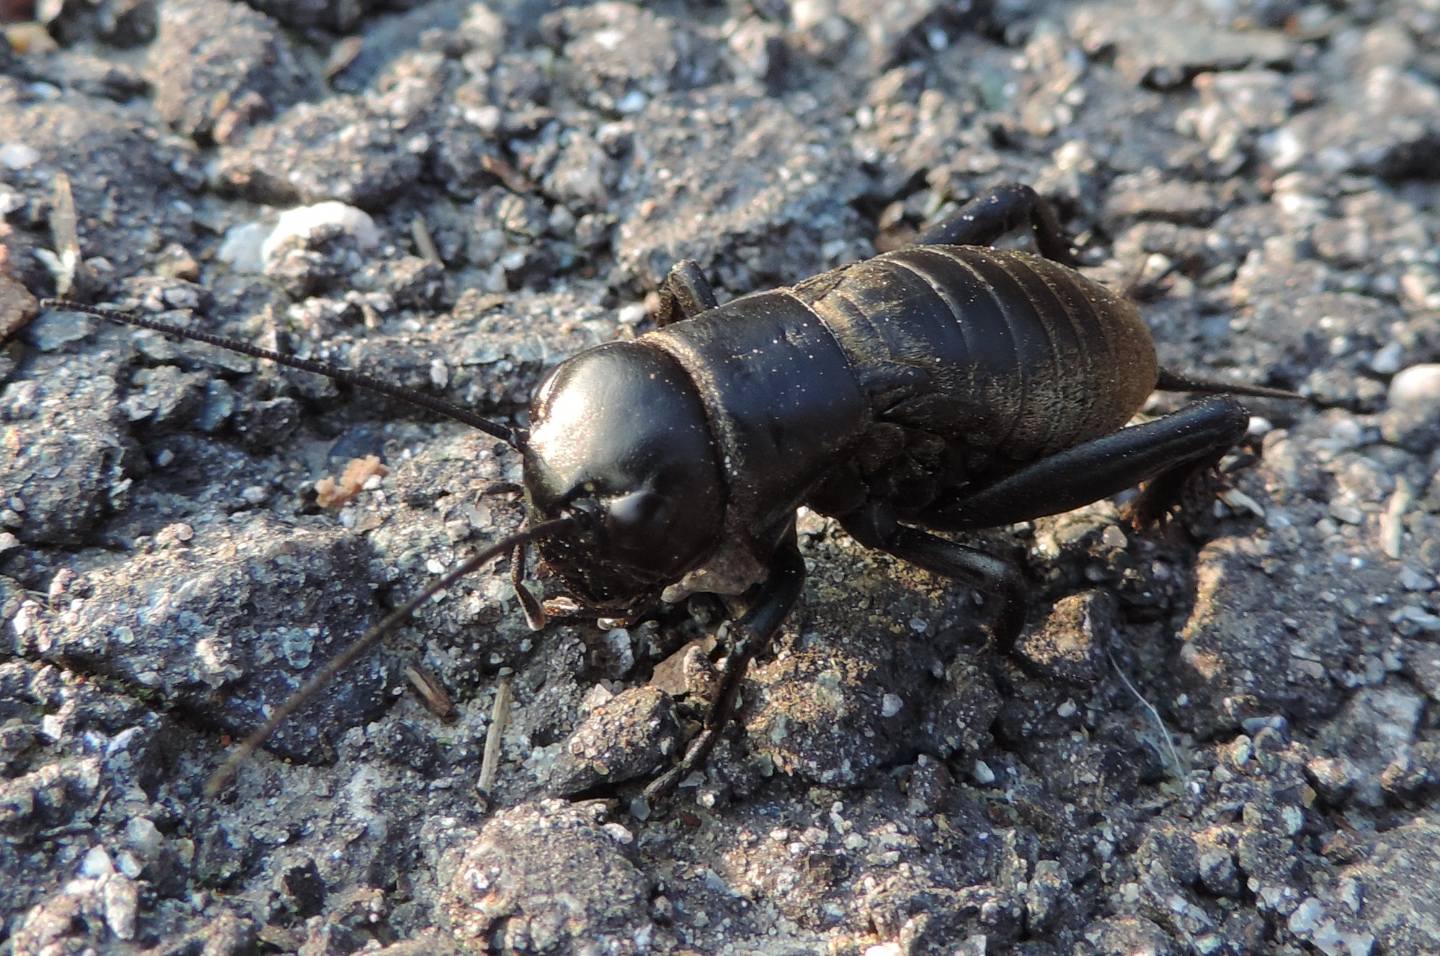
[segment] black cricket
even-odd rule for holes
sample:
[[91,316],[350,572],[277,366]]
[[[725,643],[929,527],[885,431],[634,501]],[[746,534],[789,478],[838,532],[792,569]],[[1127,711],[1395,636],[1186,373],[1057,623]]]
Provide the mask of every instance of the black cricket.
[[[1151,336],[1134,304],[1081,274],[1051,207],[1030,188],[1016,183],[988,191],[902,249],[826,272],[793,286],[744,296],[720,306],[695,262],[679,262],[661,285],[658,328],[633,340],[590,348],[551,369],[531,402],[529,432],[477,417],[462,407],[360,374],[113,311],[51,300],[45,304],[196,339],[377,391],[466,422],[508,443],[522,454],[529,527],[468,559],[387,616],[287,701],[210,779],[213,793],[294,709],[436,593],[498,555],[509,552],[518,595],[533,626],[543,626],[547,613],[521,584],[529,542],[588,615],[627,619],[696,591],[741,597],[718,687],[701,730],[678,762],[646,786],[645,797],[658,801],[705,761],[732,716],[745,668],[770,643],[801,595],[806,568],[796,542],[795,512],[802,505],[834,518],[855,540],[997,597],[994,644],[1008,649],[1025,625],[1022,576],[1004,560],[933,534],[996,527],[1067,511],[1149,481],[1128,514],[1137,524],[1161,519],[1177,504],[1187,481],[1212,465],[1246,433],[1250,414],[1229,394],[1198,401],[1155,421],[1125,427],[1154,389],[1298,398],[1286,390],[1192,379],[1160,368]],[[1004,234],[1028,224],[1041,255],[986,248]]]

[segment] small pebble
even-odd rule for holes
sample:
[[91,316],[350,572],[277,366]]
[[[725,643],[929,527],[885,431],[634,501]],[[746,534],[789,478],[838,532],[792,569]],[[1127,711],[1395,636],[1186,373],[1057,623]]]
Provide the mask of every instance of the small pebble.
[[1391,342],[1375,352],[1370,361],[1370,368],[1378,374],[1385,375],[1393,374],[1399,371],[1404,357],[1404,349],[1400,342]]
[[41,158],[39,152],[27,144],[16,142],[8,142],[0,145],[0,164],[13,171],[23,170],[35,164]]
[[218,259],[238,272],[248,274],[260,274],[264,272],[264,245],[274,228],[262,222],[250,222],[228,229],[216,254]]
[[1291,932],[1304,936],[1313,932],[1324,912],[1321,902],[1316,897],[1309,897],[1290,915],[1287,924]]
[[1360,508],[1351,503],[1340,501],[1332,501],[1329,506],[1329,513],[1338,520],[1348,525],[1358,525],[1364,520],[1364,513]]
[[125,838],[130,847],[143,858],[152,859],[157,856],[164,843],[164,836],[150,819],[143,817],[133,817],[127,823],[125,829]]
[[129,940],[135,938],[138,918],[139,900],[138,888],[129,879],[117,875],[103,883],[101,892],[104,917],[107,925],[116,937],[123,940]]
[[377,246],[381,236],[372,218],[362,210],[337,201],[327,201],[312,205],[293,208],[282,213],[274,228],[261,244],[261,258],[268,261],[282,245],[294,238],[306,238],[316,230],[326,226],[337,226],[352,237],[361,249]]
[[1398,577],[1399,582],[1404,589],[1411,591],[1425,592],[1435,589],[1437,582],[1435,575],[1424,574],[1407,565],[1401,568]]
[[1388,394],[1388,403],[1393,407],[1412,405],[1425,407],[1440,406],[1440,363],[1414,365],[1399,372],[1391,381]]
[[96,845],[89,850],[81,861],[80,876],[91,878],[97,878],[109,875],[115,872],[112,860],[106,850],[101,846]]

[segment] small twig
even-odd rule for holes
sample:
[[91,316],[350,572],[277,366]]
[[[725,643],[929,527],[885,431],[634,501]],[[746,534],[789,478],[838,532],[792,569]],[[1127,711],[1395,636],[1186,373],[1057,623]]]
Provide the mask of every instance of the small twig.
[[448,722],[454,720],[454,705],[448,694],[431,673],[420,665],[413,664],[406,666],[404,674],[426,708],[439,719]]
[[56,265],[54,272],[57,294],[61,296],[68,295],[74,287],[80,260],[80,250],[78,234],[78,222],[70,180],[64,172],[56,172],[53,185],[52,206],[49,222]]
[[423,216],[417,214],[411,220],[411,235],[420,256],[430,262],[443,265],[443,261],[431,235],[426,221]]
[[487,733],[478,785],[479,789],[486,793],[491,791],[497,778],[504,731],[508,722],[511,700],[511,677],[507,675],[500,678],[492,708],[490,728]]
[[1415,495],[1414,489],[1404,477],[1397,478],[1395,489],[1380,520],[1380,545],[1383,552],[1393,560],[1399,560],[1402,553],[1404,533],[1404,516],[1414,501]]

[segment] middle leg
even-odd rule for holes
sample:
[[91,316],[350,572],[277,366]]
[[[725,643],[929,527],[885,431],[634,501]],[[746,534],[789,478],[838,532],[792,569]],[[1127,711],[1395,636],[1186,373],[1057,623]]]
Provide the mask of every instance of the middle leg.
[[659,304],[656,317],[657,326],[663,327],[684,319],[689,319],[717,307],[718,301],[712,288],[698,264],[693,259],[684,259],[675,263],[659,287]]
[[1047,258],[1069,266],[1078,265],[1068,239],[1061,229],[1052,206],[1029,186],[1013,183],[993,188],[977,196],[963,206],[955,215],[923,232],[914,244],[990,245],[1007,233],[1027,224],[1032,228],[1040,252]]
[[861,544],[888,553],[937,575],[961,581],[985,593],[997,596],[1001,603],[994,627],[993,643],[1000,651],[1008,651],[1022,632],[1025,621],[1024,583],[1020,571],[1011,563],[976,549],[897,523],[884,506],[873,506],[839,519],[847,532]]

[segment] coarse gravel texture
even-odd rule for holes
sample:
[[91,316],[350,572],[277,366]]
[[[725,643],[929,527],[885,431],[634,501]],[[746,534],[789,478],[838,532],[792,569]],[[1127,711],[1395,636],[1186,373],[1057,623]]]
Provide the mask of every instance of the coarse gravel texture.
[[[0,63],[0,644],[0,952],[200,954],[384,952],[896,954],[1435,954],[1440,943],[1440,2],[852,0],[566,5],[538,0],[58,0],[33,5],[49,33],[7,24]],[[680,749],[716,676],[718,605],[698,598],[636,628],[526,627],[502,560],[432,603],[290,724],[217,800],[200,791],[228,745],[373,621],[446,567],[521,523],[519,502],[481,491],[520,472],[507,447],[464,426],[226,352],[34,307],[73,271],[73,294],[347,365],[510,420],[548,366],[585,347],[648,329],[646,299],[675,258],[694,256],[727,298],[895,247],[985,187],[1018,179],[1054,198],[1091,274],[1140,297],[1166,365],[1301,390],[1311,403],[1254,400],[1252,437],[1222,464],[1229,490],[1199,498],[1167,528],[1135,533],[1110,502],[977,538],[1025,569],[1030,627],[1010,655],[990,651],[984,596],[859,547],[831,522],[803,512],[798,527],[811,575],[801,607],[743,686],[743,722],[668,806],[646,813],[638,786]],[[318,507],[313,484],[374,453],[389,467],[340,509]],[[493,790],[477,791],[483,745],[502,680],[514,697]],[[72,270],[52,230],[67,173],[83,260]],[[405,688],[406,667],[422,667],[455,703],[447,723]]]

